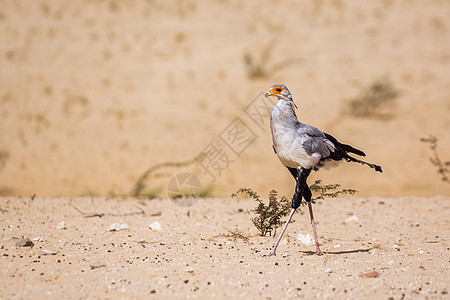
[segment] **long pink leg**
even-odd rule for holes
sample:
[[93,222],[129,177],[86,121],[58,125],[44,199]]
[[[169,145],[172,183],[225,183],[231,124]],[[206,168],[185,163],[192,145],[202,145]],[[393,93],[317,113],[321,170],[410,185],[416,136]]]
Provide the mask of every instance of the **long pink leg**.
[[320,249],[316,230],[315,225],[315,223],[313,213],[312,206],[311,202],[308,202],[308,205],[311,222],[314,234],[315,241],[316,247],[316,254],[318,255],[322,255],[323,253]]
[[286,230],[289,223],[292,218],[295,211],[295,209],[292,209],[290,214],[283,228],[281,233],[280,234],[279,238],[277,240],[276,244],[275,244],[273,249],[269,254],[268,256],[276,255],[276,249],[281,240],[282,237]]

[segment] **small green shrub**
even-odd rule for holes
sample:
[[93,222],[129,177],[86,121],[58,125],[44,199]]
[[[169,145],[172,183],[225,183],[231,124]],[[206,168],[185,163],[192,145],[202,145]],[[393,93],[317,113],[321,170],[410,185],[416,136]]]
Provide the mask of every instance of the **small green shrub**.
[[277,192],[273,190],[269,193],[269,202],[267,206],[255,191],[249,188],[240,188],[236,193],[232,194],[232,197],[235,197],[240,194],[246,195],[254,199],[258,204],[256,208],[250,211],[256,214],[256,217],[252,218],[253,223],[260,233],[261,236],[272,235],[270,234],[285,223],[280,220],[288,214],[291,208],[290,201],[283,195],[278,201],[277,196]]
[[[253,198],[257,203],[257,207],[249,211],[252,213],[256,213],[256,217],[252,218],[252,222],[258,230],[261,236],[272,235],[272,231],[275,235],[277,228],[282,226],[285,222],[281,221],[282,218],[288,215],[291,209],[291,201],[284,196],[283,196],[278,199],[277,191],[273,190],[269,193],[269,202],[267,206],[259,195],[250,188],[240,188],[237,192],[231,195],[233,198],[238,196],[240,194]],[[327,198],[335,198],[341,195],[347,194],[352,195],[358,191],[351,189],[344,189],[336,190],[341,186],[338,184],[321,185],[321,180],[316,180],[313,184],[309,186],[314,195],[311,200],[312,203]],[[302,205],[307,204],[303,200]]]
[[351,189],[345,189],[335,190],[341,186],[339,184],[335,184],[321,185],[321,180],[316,180],[315,183],[309,186],[313,194],[317,194],[312,198],[312,203],[315,203],[317,199],[318,200],[322,200],[326,198],[335,198],[339,196],[339,195],[343,195],[347,194],[352,195],[358,192],[357,190]]

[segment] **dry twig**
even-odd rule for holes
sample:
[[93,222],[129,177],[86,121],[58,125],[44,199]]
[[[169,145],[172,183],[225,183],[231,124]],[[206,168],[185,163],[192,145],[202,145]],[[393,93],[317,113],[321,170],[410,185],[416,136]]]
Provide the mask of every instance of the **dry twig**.
[[109,216],[121,217],[137,215],[141,215],[145,216],[145,211],[140,207],[136,205],[134,205],[139,211],[124,213],[86,213],[82,211],[74,205],[72,203],[68,204],[71,206],[85,218],[98,217],[102,217],[106,215]]
[[441,180],[445,182],[450,184],[449,171],[450,161],[442,161],[437,150],[437,138],[432,135],[431,135],[427,138],[421,138],[420,140],[425,143],[429,143],[430,145],[430,149],[431,149],[433,153],[433,157],[430,158],[431,163],[437,167],[438,168],[437,172],[441,174]]

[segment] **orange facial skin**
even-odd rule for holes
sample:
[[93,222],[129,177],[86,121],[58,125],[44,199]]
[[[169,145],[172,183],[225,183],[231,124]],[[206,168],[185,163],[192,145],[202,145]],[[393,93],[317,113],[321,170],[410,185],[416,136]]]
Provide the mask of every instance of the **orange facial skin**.
[[269,91],[272,95],[276,95],[281,93],[284,89],[282,86],[274,86],[274,87],[269,90]]

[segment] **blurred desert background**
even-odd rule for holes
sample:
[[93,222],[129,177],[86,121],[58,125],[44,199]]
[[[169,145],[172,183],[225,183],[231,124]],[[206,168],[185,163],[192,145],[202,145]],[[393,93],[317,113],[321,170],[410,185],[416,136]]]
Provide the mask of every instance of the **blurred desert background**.
[[[366,160],[383,166],[383,175],[356,164],[346,164],[332,170],[312,174],[311,180],[318,179],[358,190],[360,196],[449,195],[450,190],[429,160],[433,153],[419,138],[434,135],[438,140],[438,151],[442,160],[450,160],[450,3],[444,0],[424,1],[242,1],[238,0],[206,1],[3,1],[0,5],[0,195],[79,196],[167,196],[167,185],[172,176],[181,172],[193,173],[199,178],[209,197],[228,197],[240,187],[250,187],[264,195],[273,188],[282,194],[291,195],[294,181],[272,151],[268,118],[262,119],[262,128],[253,122],[246,110],[274,83],[285,83],[292,92],[300,121],[313,125],[366,152]],[[252,131],[251,142],[238,156],[220,139],[237,119]],[[210,145],[216,146],[222,159],[209,165],[215,180],[194,159]],[[354,100],[381,99],[379,104],[372,112],[355,114]],[[371,93],[382,93],[382,98],[370,97]]]

